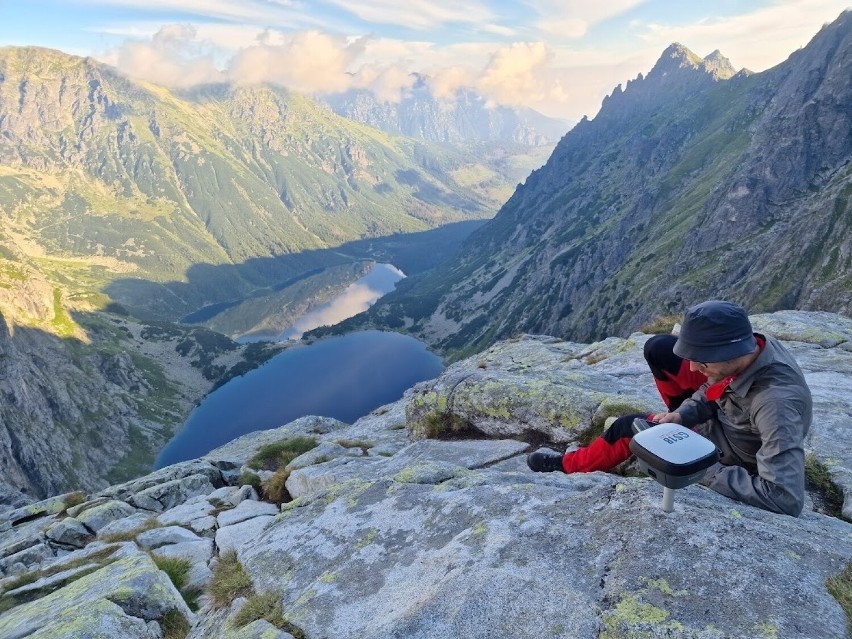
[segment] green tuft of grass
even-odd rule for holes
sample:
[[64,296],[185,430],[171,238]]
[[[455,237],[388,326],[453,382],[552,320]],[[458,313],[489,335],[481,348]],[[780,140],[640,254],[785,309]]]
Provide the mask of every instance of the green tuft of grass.
[[10,595],[0,595],[0,615],[16,607],[18,603],[16,599]]
[[238,482],[240,486],[250,485],[258,491],[261,491],[262,482],[261,478],[256,474],[252,472],[248,471],[244,471],[240,476]]
[[808,454],[805,460],[805,475],[807,487],[814,497],[816,511],[841,519],[848,520],[842,514],[844,498],[843,491],[833,480],[827,466],[819,461],[813,454]]
[[664,315],[656,317],[650,321],[640,326],[639,330],[643,333],[648,334],[670,334],[676,324],[682,322],[682,317],[679,315]]
[[242,627],[260,619],[264,619],[273,625],[280,629],[284,629],[285,622],[280,603],[275,594],[271,593],[264,594],[254,594],[249,597],[246,603],[235,616],[233,621],[235,626]]
[[233,623],[238,629],[260,619],[264,619],[274,626],[290,634],[296,639],[305,639],[304,631],[292,623],[284,617],[278,597],[274,593],[252,594],[246,603],[234,617]]
[[155,517],[150,517],[141,525],[133,529],[123,532],[104,535],[99,539],[106,543],[111,543],[129,541],[133,541],[137,536],[143,532],[159,527],[160,525]]
[[850,563],[842,573],[830,578],[826,581],[826,586],[829,592],[838,602],[846,615],[849,627],[852,628],[852,563]]
[[166,573],[191,610],[196,611],[198,608],[198,598],[201,593],[197,588],[187,588],[188,575],[192,567],[191,562],[186,559],[160,556],[152,553],[152,559],[159,569]]
[[209,589],[212,602],[215,607],[223,608],[229,605],[237,597],[250,595],[252,590],[251,578],[240,563],[235,551],[229,551],[219,556],[219,562],[214,571],[210,583]]
[[311,450],[317,446],[317,441],[310,437],[293,437],[262,446],[258,451],[246,464],[253,469],[277,470],[284,467],[300,455]]
[[280,503],[290,502],[292,498],[286,487],[286,482],[289,477],[291,472],[289,468],[284,468],[277,471],[267,480],[262,484],[261,491],[265,499],[273,502]]
[[192,566],[191,562],[187,559],[161,556],[154,554],[152,558],[154,562],[161,571],[165,572],[172,582],[175,587],[180,591],[186,586],[188,574]]
[[190,622],[176,609],[172,609],[163,616],[160,623],[164,639],[185,639],[191,630]]
[[87,494],[82,491],[76,491],[67,495],[64,500],[65,510],[84,503],[87,499]]
[[10,591],[32,583],[45,576],[44,572],[37,570],[36,570],[18,575],[11,580],[5,587],[4,592]]

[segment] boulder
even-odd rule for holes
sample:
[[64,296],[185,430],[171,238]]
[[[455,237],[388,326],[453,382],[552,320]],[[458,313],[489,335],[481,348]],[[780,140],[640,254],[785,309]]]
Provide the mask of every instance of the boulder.
[[274,517],[269,515],[252,518],[233,525],[218,528],[215,537],[215,543],[220,555],[229,551],[235,551],[239,554],[244,546],[256,543],[257,538],[261,535],[269,523],[273,521]]
[[239,503],[235,508],[221,512],[217,517],[218,527],[224,527],[232,525],[260,516],[277,515],[280,511],[274,504],[250,500],[246,500]]
[[150,513],[144,512],[136,512],[124,518],[116,520],[111,522],[100,529],[97,534],[98,539],[104,539],[129,536],[134,537],[143,530],[151,528],[156,522]]
[[206,474],[195,474],[151,486],[134,495],[128,497],[129,502],[141,509],[158,512],[164,511],[184,503],[191,498],[209,494],[215,488]]
[[192,532],[180,526],[166,526],[168,527],[156,528],[142,532],[136,537],[136,541],[139,546],[144,549],[154,549],[165,545],[192,542],[200,542],[203,540]]
[[126,637],[146,637],[148,621],[160,621],[169,613],[177,613],[192,621],[195,617],[165,574],[159,570],[147,553],[137,552],[132,555],[118,560],[84,576],[56,591],[30,602],[22,604],[0,615],[0,636],[11,639],[32,636],[51,638],[83,636],[95,629],[104,628],[99,636],[114,639]]
[[137,509],[122,501],[116,500],[109,500],[79,512],[76,517],[84,526],[93,532],[96,533],[112,522],[129,517],[137,512]]
[[64,511],[70,498],[78,496],[82,493],[76,492],[71,492],[29,504],[3,514],[2,517],[13,525],[18,525],[23,522],[39,518],[57,514]]
[[215,487],[220,487],[224,484],[221,471],[217,466],[204,459],[198,459],[167,466],[143,477],[137,478],[108,488],[101,492],[100,496],[110,497],[124,501],[128,501],[127,497],[143,493],[149,489],[153,488],[192,476],[204,476]]
[[366,484],[344,485],[336,493],[319,493],[287,511],[250,544],[242,545],[240,555],[258,590],[280,592],[285,614],[309,636],[408,638],[511,636],[520,639],[543,636],[585,637],[668,636],[707,638],[753,636],[770,632],[779,637],[817,638],[846,636],[846,618],[836,600],[825,589],[825,580],[840,573],[852,559],[852,525],[830,517],[809,513],[797,520],[747,507],[695,485],[679,491],[673,514],[665,514],[660,507],[661,487],[650,479],[620,477],[602,473],[568,476],[479,470],[422,482],[382,478]]
[[235,489],[231,487],[218,489],[209,495],[202,495],[192,498],[181,504],[167,510],[156,516],[156,520],[162,525],[183,524],[190,523],[208,516],[218,507],[214,505],[217,499],[216,494],[224,494],[221,492],[227,490],[226,494],[231,494]]
[[92,539],[93,535],[92,531],[76,518],[68,517],[55,523],[46,530],[45,534],[48,539],[53,542],[62,545],[77,548],[82,548]]
[[226,500],[226,502],[234,506],[238,505],[242,502],[247,500],[256,501],[260,499],[256,489],[250,485],[243,485],[238,489],[233,491],[231,495]]

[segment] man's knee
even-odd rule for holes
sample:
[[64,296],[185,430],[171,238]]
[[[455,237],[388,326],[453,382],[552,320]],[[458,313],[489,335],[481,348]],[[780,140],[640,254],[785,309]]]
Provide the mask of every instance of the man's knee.
[[613,444],[620,439],[627,437],[631,439],[633,435],[632,424],[634,419],[639,418],[644,419],[648,416],[644,414],[633,414],[617,418],[602,434],[602,437],[609,443]]
[[659,379],[666,379],[665,373],[675,376],[679,373],[682,361],[681,358],[674,354],[673,349],[677,337],[673,335],[655,335],[647,340],[644,345],[643,352],[644,357],[655,377]]

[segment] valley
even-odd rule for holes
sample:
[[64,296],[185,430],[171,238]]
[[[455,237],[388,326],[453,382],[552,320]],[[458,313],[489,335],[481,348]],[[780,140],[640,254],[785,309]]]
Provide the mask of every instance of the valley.
[[[0,350],[7,367],[0,388],[7,400],[0,408],[0,503],[18,503],[76,487],[94,488],[144,473],[196,404],[211,390],[265,362],[284,347],[270,343],[239,344],[230,338],[284,332],[297,318],[330,300],[377,264],[392,264],[407,274],[426,272],[454,253],[469,234],[491,216],[531,168],[544,162],[555,139],[540,134],[531,142],[494,138],[451,144],[384,131],[334,113],[328,106],[280,87],[210,85],[179,91],[130,79],[106,64],[48,49],[0,47],[0,316],[4,322]],[[198,313],[207,314],[204,327],[179,322]]]

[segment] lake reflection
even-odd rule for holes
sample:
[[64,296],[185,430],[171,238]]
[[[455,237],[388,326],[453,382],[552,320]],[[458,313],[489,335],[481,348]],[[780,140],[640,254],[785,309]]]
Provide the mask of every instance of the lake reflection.
[[305,332],[321,326],[332,326],[340,322],[366,310],[381,297],[395,288],[395,284],[406,276],[402,271],[390,264],[377,264],[370,272],[349,286],[339,295],[330,301],[310,311],[302,316],[277,339],[281,341],[300,339]]
[[192,413],[184,426],[162,451],[155,464],[155,468],[198,457],[244,434],[280,426],[306,415],[328,416],[350,423],[380,406],[400,399],[404,391],[420,381],[436,377],[444,369],[441,359],[427,350],[425,344],[413,338],[392,332],[364,331],[318,341],[314,345],[294,347],[276,356],[259,368],[229,382],[209,395]]

